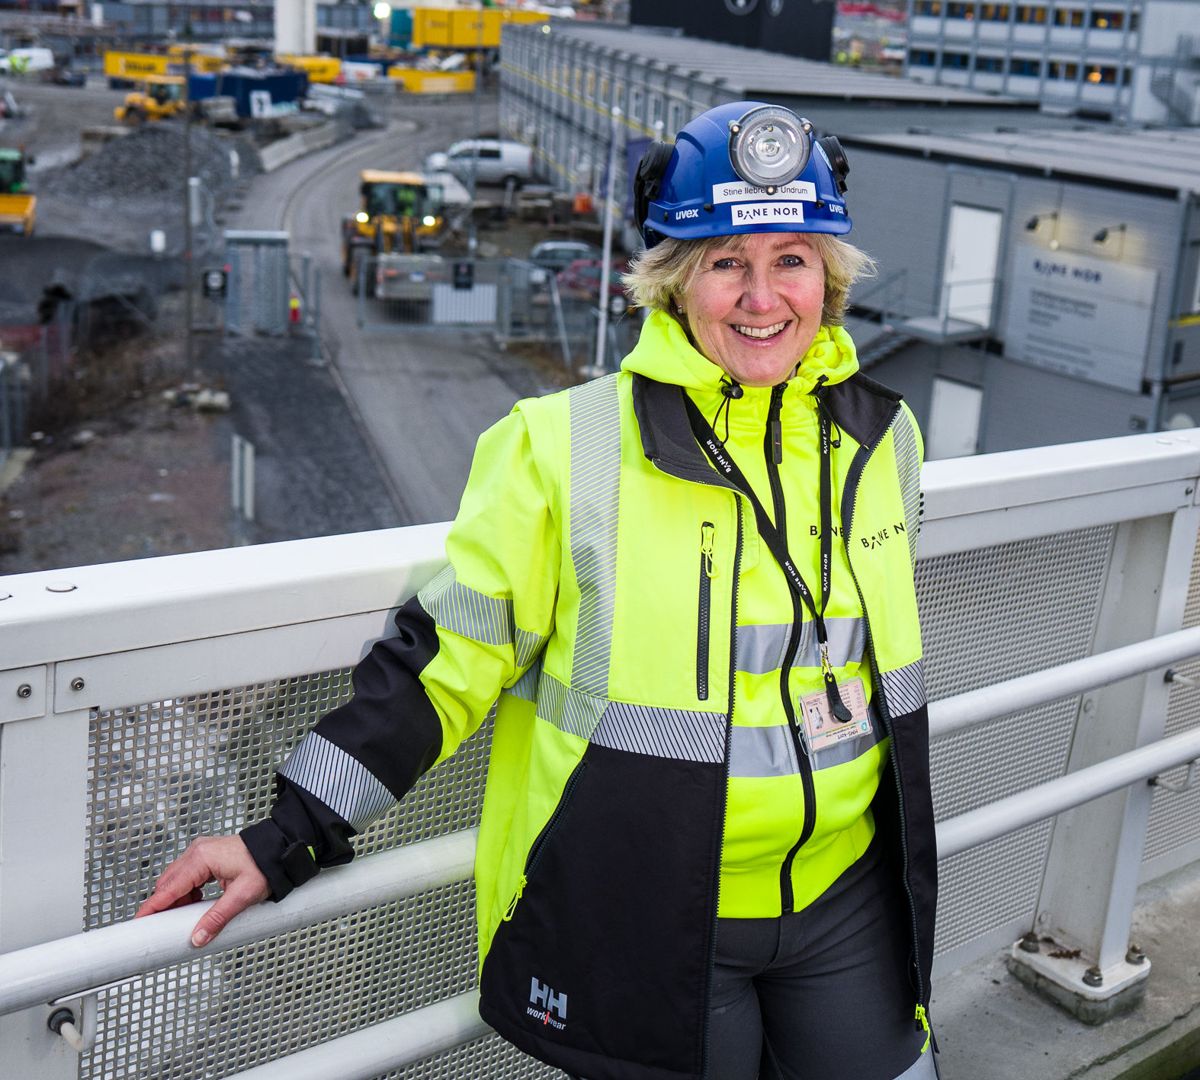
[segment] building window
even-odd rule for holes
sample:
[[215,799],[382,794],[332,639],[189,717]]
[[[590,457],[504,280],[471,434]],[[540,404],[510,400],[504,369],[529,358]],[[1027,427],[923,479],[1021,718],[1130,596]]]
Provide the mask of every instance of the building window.
[[1010,62],[1010,73],[1015,76],[1034,77],[1039,77],[1041,73],[1041,61],[1037,58],[1025,58],[1013,56]]
[[1072,61],[1049,61],[1047,75],[1048,79],[1076,82],[1079,72],[1079,63]]
[[1076,9],[1060,8],[1055,11],[1054,22],[1056,26],[1080,28],[1084,25],[1084,13],[1082,9]]
[[962,52],[952,52],[948,51],[943,53],[942,64],[942,68],[959,69],[968,69],[970,60],[969,54]]
[[975,71],[980,72],[1003,73],[1004,67],[1004,61],[1003,57],[997,56],[977,56],[975,62]]
[[1138,31],[1140,24],[1140,11],[1133,11],[1129,13],[1128,20],[1129,30],[1132,32]]
[[914,7],[914,14],[919,15],[932,16],[936,17],[941,15],[942,9],[942,4],[941,0],[916,0]]
[[1091,14],[1090,26],[1096,29],[1119,30],[1124,29],[1124,12],[1118,9],[1107,9],[1099,8],[1093,10]]
[[946,5],[947,18],[952,19],[958,19],[973,20],[975,17],[975,5],[972,3],[966,3],[961,0],[954,0]]
[[1122,86],[1130,86],[1132,79],[1132,68],[1128,67],[1122,68]]
[[1011,8],[1010,4],[985,3],[980,6],[980,19],[984,21],[995,22],[1008,22],[1011,15]]
[[1085,76],[1086,81],[1092,84],[1103,85],[1115,84],[1117,80],[1117,67],[1108,65],[1088,65]]
[[936,56],[934,51],[925,49],[910,49],[909,54],[909,62],[910,66],[931,67],[935,65]]
[[1025,4],[1016,6],[1016,21],[1021,24],[1042,25],[1046,23],[1047,9],[1043,6]]

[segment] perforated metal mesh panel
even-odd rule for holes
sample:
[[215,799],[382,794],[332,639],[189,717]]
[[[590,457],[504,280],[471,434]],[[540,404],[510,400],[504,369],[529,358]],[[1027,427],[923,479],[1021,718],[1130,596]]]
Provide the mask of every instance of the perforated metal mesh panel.
[[[476,963],[472,884],[464,882],[339,918],[273,939],[160,971],[104,992],[100,996],[97,1048],[81,1057],[80,1080],[187,1080],[222,1077],[466,990],[474,986]],[[96,713],[90,730],[88,884],[83,926],[90,929],[129,918],[163,866],[197,834],[228,833],[268,813],[275,765],[321,714],[350,697],[349,671],[337,671]],[[491,729],[487,726],[448,763],[427,775],[405,801],[356,840],[360,854],[453,832],[478,823]],[[531,1078],[558,1076],[491,1037],[391,1075],[412,1079],[493,1077]]]
[[[1193,857],[1200,858],[1200,786],[1180,793],[1173,793],[1161,788],[1156,790],[1153,798],[1143,859],[1149,860],[1162,855],[1173,854],[1188,846],[1195,847]],[[1168,737],[1200,725],[1200,689],[1176,684],[1171,688],[1165,733]],[[1184,618],[1184,627],[1200,626],[1200,536],[1193,560]],[[1182,674],[1200,681],[1200,658],[1173,666]],[[1189,768],[1185,765],[1164,774],[1164,780],[1180,784],[1185,778]]]
[[[930,700],[935,700],[1085,656],[1090,651],[1115,530],[1106,526],[922,560],[917,573]],[[931,752],[935,814],[941,821],[1064,774],[1079,699],[1075,697],[1014,714],[934,741]],[[1050,823],[1040,823],[942,862],[936,952],[947,952],[1015,919],[1033,914],[1049,842]]]

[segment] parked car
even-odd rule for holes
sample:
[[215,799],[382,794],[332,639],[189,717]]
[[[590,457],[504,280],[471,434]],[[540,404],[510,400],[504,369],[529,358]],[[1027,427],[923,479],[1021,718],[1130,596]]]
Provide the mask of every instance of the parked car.
[[[601,259],[580,259],[572,262],[556,276],[561,297],[595,304],[598,298],[601,267]],[[610,315],[621,315],[627,310],[628,302],[622,276],[629,268],[625,261],[614,262],[610,270],[608,289],[608,304]]]
[[467,184],[474,168],[477,183],[519,186],[534,177],[532,149],[520,142],[492,139],[462,140],[452,145],[446,152],[429,154],[425,163],[425,172],[449,171]]
[[584,241],[555,239],[538,242],[531,250],[528,260],[542,270],[551,273],[557,274],[576,260],[591,260],[596,261],[601,258],[601,252],[593,245]]

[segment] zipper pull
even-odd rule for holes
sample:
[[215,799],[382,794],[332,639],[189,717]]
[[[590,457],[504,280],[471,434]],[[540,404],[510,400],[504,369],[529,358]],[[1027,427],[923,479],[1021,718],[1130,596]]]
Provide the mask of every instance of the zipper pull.
[[827,698],[832,715],[838,722],[845,723],[852,719],[852,715],[842,700],[840,694],[829,657],[827,643],[822,642],[820,646],[821,668],[825,684]]
[[508,908],[502,918],[502,922],[510,922],[514,916],[518,903],[522,896],[524,888],[527,883],[526,877],[522,875],[519,880],[516,892]]
[[781,464],[783,453],[782,430],[780,415],[785,385],[773,386],[768,418],[768,427],[772,450],[772,462],[777,466]]
[[930,1045],[932,1034],[925,1007],[917,1003],[915,1011],[915,1018],[917,1029],[922,1030],[926,1033],[926,1040],[920,1051],[923,1054],[927,1051]]
[[704,558],[706,575],[711,579],[717,577],[714,565],[715,526],[711,523],[705,522],[702,526],[701,553]]

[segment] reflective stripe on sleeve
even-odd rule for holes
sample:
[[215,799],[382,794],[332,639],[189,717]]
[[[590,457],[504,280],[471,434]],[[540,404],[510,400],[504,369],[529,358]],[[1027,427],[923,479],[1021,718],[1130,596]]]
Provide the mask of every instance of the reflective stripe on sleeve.
[[349,754],[317,733],[311,731],[296,747],[278,771],[291,782],[313,795],[350,824],[356,831],[360,831],[392,806],[396,800],[388,788],[363,765]]
[[514,647],[518,667],[524,667],[534,658],[548,639],[515,626],[512,599],[487,596],[458,582],[453,566],[447,566],[419,591],[418,600],[439,626],[459,635],[483,644]]
[[892,671],[883,671],[880,676],[884,696],[890,713],[893,718],[916,711],[925,706],[927,701],[923,671],[923,659]]

